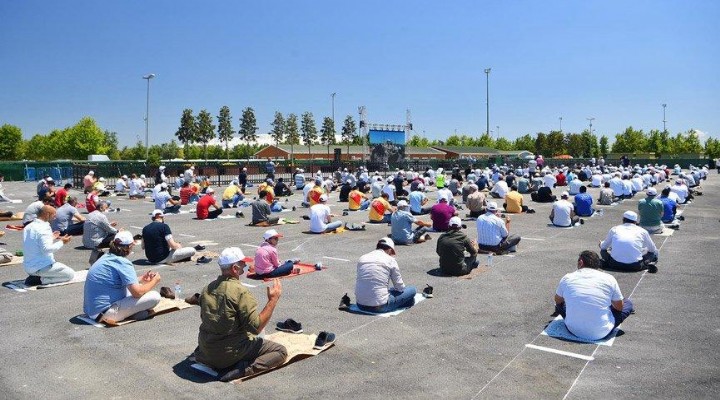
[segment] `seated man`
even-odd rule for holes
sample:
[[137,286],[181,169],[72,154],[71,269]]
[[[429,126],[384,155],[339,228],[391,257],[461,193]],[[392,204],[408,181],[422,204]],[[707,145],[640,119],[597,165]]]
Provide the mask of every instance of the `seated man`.
[[321,179],[317,179],[312,183],[307,184],[311,186],[308,192],[306,201],[308,205],[308,207],[312,207],[320,202],[320,198],[325,192],[323,188],[323,183]]
[[[214,188],[207,188],[205,193],[200,199],[197,204],[196,210],[196,214],[197,218],[201,220],[206,219],[214,219],[221,215],[223,211],[222,207],[218,203],[214,197]],[[215,208],[210,212],[210,207]]]
[[348,195],[348,208],[350,211],[367,210],[370,205],[370,201],[367,197],[363,192],[359,190],[358,186],[354,186],[352,191]]
[[168,191],[168,184],[164,182],[160,184],[160,191],[155,195],[154,199],[155,205],[155,209],[163,210],[164,213],[179,213],[181,205],[179,197],[175,198]]
[[160,293],[152,290],[161,280],[159,273],[150,271],[145,272],[139,279],[132,262],[126,258],[132,251],[134,240],[132,234],[128,231],[120,231],[110,245],[109,254],[97,260],[89,269],[84,289],[83,310],[89,317],[97,322],[103,321],[113,325],[130,317],[139,320],[149,318],[149,310],[155,307],[161,300]]
[[72,187],[72,184],[68,183],[66,183],[63,187],[57,190],[54,197],[54,203],[55,207],[60,207],[66,203],[69,191]]
[[129,187],[127,180],[129,178],[125,175],[123,175],[117,180],[115,188],[115,194],[118,195],[127,194]]
[[27,225],[23,231],[23,252],[24,256],[23,265],[25,272],[29,274],[24,283],[29,286],[66,282],[74,278],[75,272],[72,268],[55,261],[54,254],[72,239],[69,235],[61,236],[51,230],[50,222],[55,218],[56,211],[51,205],[44,205],[38,213],[37,218],[31,223]]
[[518,192],[522,194],[526,193],[530,193],[530,187],[529,174],[525,174],[523,175],[518,177],[516,184],[518,188]]
[[613,190],[610,187],[610,182],[605,182],[602,188],[599,193],[598,204],[601,205],[610,205],[619,200],[621,199],[616,197],[615,198]]
[[414,215],[424,215],[429,213],[432,207],[429,203],[429,198],[425,195],[424,191],[425,187],[422,183],[418,183],[420,184],[416,185],[414,191],[411,187],[411,192],[409,193],[408,198],[410,208],[410,212]]
[[430,214],[432,222],[432,227],[435,232],[443,232],[448,231],[450,219],[458,214],[457,209],[449,204],[447,198],[443,197],[432,207]]
[[676,223],[677,204],[676,200],[670,198],[670,189],[671,188],[667,187],[662,190],[661,195],[659,199],[663,204],[664,211],[661,219],[663,223],[668,224],[672,224]]
[[167,263],[173,263],[185,261],[189,261],[196,251],[193,247],[182,247],[182,245],[174,240],[170,227],[164,223],[164,214],[162,210],[154,210],[151,216],[152,222],[144,227],[142,231],[142,247],[148,260],[152,263],[156,264]]
[[92,189],[97,179],[94,174],[94,171],[90,170],[88,174],[84,176],[83,180],[83,184],[84,192],[85,194],[89,193]]
[[554,297],[556,313],[562,316],[568,331],[580,338],[587,340],[599,340],[607,336],[633,312],[633,305],[630,299],[624,299],[616,279],[611,275],[598,270],[603,265],[596,252],[586,250],[580,253],[577,265],[578,270],[567,274],[561,279]]
[[388,200],[389,196],[387,192],[382,192],[380,197],[373,199],[370,204],[369,209],[369,221],[372,223],[390,223],[391,214],[395,211],[395,208],[390,204]]
[[576,195],[580,192],[580,188],[584,186],[583,185],[582,181],[578,178],[576,176],[576,178],[569,182],[568,185],[568,190],[570,195]]
[[284,182],[283,178],[278,178],[276,183],[274,187],[274,192],[276,196],[281,197],[285,197],[290,196],[293,194],[289,186]]
[[504,199],[507,194],[510,190],[502,175],[500,175],[498,180],[493,187],[489,194],[492,198]]
[[314,233],[322,233],[335,231],[335,230],[343,225],[343,221],[337,221],[333,222],[332,219],[334,216],[331,212],[330,208],[327,205],[328,196],[324,194],[320,196],[319,203],[314,205],[310,209],[310,231]]
[[38,199],[42,200],[46,198],[52,198],[54,204],[55,188],[55,183],[52,177],[47,177],[45,180],[45,184],[38,191]]
[[35,201],[29,204],[24,213],[22,221],[23,225],[26,226],[37,218],[38,215],[45,205],[52,205],[53,203],[52,199],[48,198],[43,198],[45,199]]
[[338,201],[342,202],[346,202],[349,201],[349,195],[353,188],[351,185],[351,181],[349,179],[344,181],[340,188]]
[[657,248],[646,230],[637,226],[638,216],[634,211],[626,211],[623,215],[623,224],[611,228],[605,240],[600,242],[601,255],[605,269],[610,269],[633,272],[646,269],[652,273],[657,272],[658,249]]
[[58,231],[62,235],[78,236],[83,234],[85,218],[79,213],[76,207],[77,201],[77,197],[71,196],[67,198],[67,202],[57,209],[57,213],[56,217],[51,224],[53,231]]
[[96,181],[93,185],[93,190],[95,190],[96,191],[98,196],[102,197],[106,197],[110,195],[111,194],[109,190],[107,188],[105,184],[106,179],[104,177],[100,177],[98,181]]
[[[383,238],[378,241],[375,250],[360,257],[357,266],[357,274],[355,292],[357,305],[361,310],[379,313],[389,312],[414,305],[414,299],[416,292],[416,288],[412,286],[405,286],[401,276],[399,267],[395,258],[395,245],[391,238]],[[392,289],[388,289],[388,285],[392,285]]]
[[485,194],[481,191],[471,187],[466,204],[469,211],[468,217],[473,218],[477,218],[485,212],[486,200]]
[[266,200],[266,197],[268,193],[266,190],[262,190],[259,194],[258,199],[251,203],[252,217],[251,224],[258,226],[269,226],[276,225],[279,221],[279,217],[271,216],[272,212],[270,205]]
[[639,200],[638,204],[639,222],[639,226],[651,233],[662,233],[664,226],[661,220],[664,212],[663,202],[657,198],[657,190],[651,186],[646,191],[647,198]]
[[575,214],[573,205],[568,201],[569,197],[568,192],[562,192],[560,200],[556,201],[553,205],[550,216],[550,220],[554,226],[563,227],[570,227],[579,222],[581,223],[585,222]]
[[498,216],[499,210],[497,203],[493,202],[489,202],[487,206],[487,211],[477,219],[478,244],[478,248],[490,252],[492,252],[499,255],[511,250],[520,242],[521,238],[517,235],[509,234],[510,226],[510,220],[509,215],[505,217],[504,221]]
[[[422,243],[431,239],[430,235],[426,233],[430,231],[432,224],[418,219],[410,213],[408,203],[404,200],[400,200],[397,205],[397,209],[391,216],[391,237],[395,243],[400,244]],[[414,231],[412,228],[413,223],[419,226]]]
[[557,201],[557,197],[552,194],[552,190],[549,186],[544,186],[543,182],[543,186],[539,187],[539,189],[535,192],[531,193],[531,199],[536,202],[543,203],[549,203]]
[[287,355],[285,347],[271,341],[258,337],[270,320],[282,292],[281,282],[276,278],[271,286],[267,287],[268,302],[259,313],[257,301],[249,290],[242,286],[239,279],[245,267],[244,255],[238,247],[231,247],[223,250],[218,259],[221,275],[203,289],[199,299],[201,318],[198,339],[198,346],[194,354],[197,361],[219,370],[231,369],[219,377],[221,381],[226,382],[267,371],[283,364]]
[[190,182],[183,182],[183,183],[179,190],[180,204],[183,205],[198,203],[199,199],[199,187],[191,184]]
[[101,201],[98,205],[98,208],[87,216],[84,222],[83,231],[83,246],[88,249],[107,248],[110,242],[114,239],[115,235],[118,231],[116,228],[117,222],[110,222],[105,214],[108,207],[108,202]]
[[[453,276],[460,276],[468,274],[480,264],[477,259],[478,247],[476,242],[468,238],[462,231],[462,223],[459,217],[453,217],[450,221],[448,230],[439,237],[436,249],[440,262],[440,269],[445,274]],[[469,256],[465,255],[466,250]]]
[[[89,193],[87,195],[85,201],[86,210],[89,214],[90,213],[96,210],[101,200],[99,198],[98,191],[93,188],[91,188]],[[110,203],[108,201],[108,207]]]
[[224,191],[222,197],[222,208],[229,208],[231,207],[236,208],[238,203],[244,199],[241,189],[237,180],[233,180],[230,184]]
[[580,217],[590,217],[594,212],[592,205],[593,201],[592,196],[587,193],[587,186],[580,186],[578,194],[574,196],[574,213]]
[[278,253],[277,246],[279,239],[284,236],[280,234],[274,229],[266,231],[263,235],[264,242],[256,249],[254,260],[254,265],[249,269],[249,273],[255,273],[258,278],[275,277],[289,275],[292,271],[296,260],[288,260],[281,265],[278,258]]
[[144,180],[140,178],[135,174],[131,174],[131,178],[128,183],[129,195],[128,197],[131,199],[145,199],[145,189],[146,185]]
[[507,213],[513,213],[534,212],[534,210],[529,209],[527,205],[523,205],[523,195],[518,192],[518,188],[513,184],[509,193],[505,197],[505,202],[503,206]]

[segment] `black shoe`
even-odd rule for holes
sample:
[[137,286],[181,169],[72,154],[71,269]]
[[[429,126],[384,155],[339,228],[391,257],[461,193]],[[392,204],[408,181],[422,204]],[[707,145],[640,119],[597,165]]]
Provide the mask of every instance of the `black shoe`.
[[658,272],[658,269],[656,265],[654,264],[650,264],[647,266],[647,270],[649,274],[650,273],[654,274]]
[[323,350],[329,347],[334,343],[335,339],[335,334],[330,332],[321,331],[318,336],[312,349]]
[[303,332],[302,325],[301,323],[297,322],[292,319],[287,319],[282,322],[277,322],[276,329],[280,331],[298,334]]
[[467,225],[465,224],[463,224],[461,225],[462,229],[467,229]]
[[195,246],[194,245],[194,249],[197,251],[202,251],[206,249],[206,246],[204,246],[199,244]]
[[427,284],[422,293],[424,297],[429,298],[435,297],[433,295],[433,287],[428,284]]
[[204,264],[209,263],[213,260],[212,259],[211,257],[201,256],[196,262],[199,264]]
[[533,214],[537,212],[533,209],[528,209],[526,212],[526,213],[531,214]]
[[25,279],[24,284],[27,286],[37,286],[42,284],[40,276],[30,275]]
[[144,239],[142,238],[144,237],[140,234],[137,234],[133,236],[133,239],[136,241]]
[[584,219],[580,219],[579,221],[582,226],[585,222]]
[[346,293],[341,299],[340,305],[339,305],[338,309],[344,311],[348,310],[350,306],[350,301],[351,301],[349,297]]
[[244,218],[244,216],[243,212],[236,212],[235,216],[237,217],[235,218]]
[[310,217],[306,215],[304,215],[303,214],[302,219],[306,220],[310,220]]
[[175,292],[169,287],[161,287],[160,292],[160,296],[164,298],[173,299],[177,298],[176,297]]
[[350,214],[346,211],[343,211],[342,216],[347,216]]
[[685,219],[685,217],[681,215],[682,216],[678,216],[677,219],[681,221],[684,221]]
[[228,382],[236,380],[242,378],[244,375],[244,369],[242,370],[238,368],[233,368],[225,374],[218,378],[221,382]]
[[199,305],[199,303],[200,293],[196,293],[192,295],[187,297],[184,301],[189,304],[195,305]]
[[292,209],[292,211],[296,211],[296,206],[293,206]]

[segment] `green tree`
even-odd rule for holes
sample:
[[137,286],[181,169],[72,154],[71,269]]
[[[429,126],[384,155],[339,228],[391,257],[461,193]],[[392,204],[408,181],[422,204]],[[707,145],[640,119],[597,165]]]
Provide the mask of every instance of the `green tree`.
[[225,143],[225,155],[228,160],[229,158],[229,143],[232,139],[235,133],[232,124],[232,119],[229,107],[224,105],[220,110],[217,118],[218,120],[218,129],[217,136],[220,141]]
[[348,115],[345,119],[341,131],[341,136],[343,141],[347,146],[347,150],[348,158],[349,160],[350,149],[349,151],[350,144],[354,142],[357,136],[357,129],[356,124],[352,116]]
[[506,151],[513,150],[513,144],[509,140],[504,137],[499,137],[495,142],[495,148],[502,151]]
[[445,141],[445,145],[448,146],[462,146],[461,141],[459,136],[452,134],[454,135],[450,135]]
[[609,150],[608,138],[604,135],[600,137],[599,144],[599,155],[602,157],[607,157]]
[[407,146],[414,147],[428,147],[432,144],[431,143],[427,138],[421,137],[417,135],[413,135],[409,141],[408,140]]
[[107,154],[108,148],[106,144],[106,137],[105,133],[96,123],[91,117],[84,117],[75,125],[62,131],[54,136],[51,133],[51,143],[55,149],[60,149],[60,154],[56,154],[54,158],[65,158],[86,160],[89,155],[96,154]]
[[19,127],[8,124],[5,124],[0,127],[0,159],[5,160],[18,160],[22,158],[23,145],[22,132]]
[[306,112],[302,114],[301,127],[301,135],[304,142],[308,147],[308,153],[311,158],[311,147],[317,139],[317,131],[313,115],[311,112]]
[[248,107],[243,110],[240,122],[240,127],[238,132],[241,139],[246,143],[247,147],[247,151],[246,158],[249,158],[250,153],[251,149],[251,145],[257,141],[257,132],[258,130],[257,123],[253,108]]
[[324,117],[322,125],[320,132],[320,139],[321,143],[327,145],[328,157],[330,154],[330,145],[335,144],[336,142],[335,134],[336,134],[334,122],[331,117]]
[[668,143],[669,137],[669,133],[666,131],[662,131],[655,129],[650,131],[648,135],[647,142],[647,151],[655,153],[655,155],[659,155],[668,154],[669,147]]
[[565,154],[567,153],[567,145],[565,141],[565,135],[560,131],[551,131],[547,136],[547,155],[550,156]]
[[699,135],[695,129],[690,129],[686,134],[685,149],[685,153],[698,154],[703,152],[703,148],[699,140]]
[[587,130],[585,130],[579,135],[581,136],[583,152],[582,152],[585,157],[598,157],[599,155],[598,140],[596,135],[592,134]]
[[291,147],[291,164],[294,159],[294,146],[299,144],[300,138],[297,115],[292,113],[288,115],[286,122],[286,127],[285,131],[286,137],[286,141]]
[[287,125],[283,116],[279,111],[276,111],[274,119],[271,125],[273,128],[269,135],[275,139],[276,145],[282,142],[286,134]]
[[515,139],[513,146],[515,150],[535,151],[535,140],[530,134],[526,134]]
[[125,146],[120,152],[120,158],[123,160],[140,160],[145,158],[146,152],[144,144],[142,141],[138,141],[134,147],[129,147]]
[[705,144],[705,148],[704,148],[706,156],[711,159],[715,159],[720,157],[720,140],[711,137],[706,140]]
[[637,152],[643,152],[647,151],[647,138],[642,130],[634,130],[631,125],[623,133],[615,135],[615,141],[612,146],[612,152],[615,153],[631,154]]
[[494,140],[493,139],[490,135],[490,134],[486,132],[479,138],[477,142],[477,146],[482,147],[494,148],[495,144]]
[[196,127],[195,122],[195,118],[192,109],[184,109],[181,118],[180,126],[175,134],[179,141],[183,144],[184,148],[184,152],[187,160],[189,145],[195,141],[196,134],[195,133]]
[[196,120],[196,138],[198,142],[202,144],[204,156],[207,161],[207,145],[209,141],[215,138],[215,130],[216,126],[213,124],[213,117],[207,110],[203,109],[199,113]]
[[536,154],[540,154],[540,155],[544,154],[550,156],[547,151],[549,150],[547,136],[544,132],[540,132],[536,134],[534,149]]
[[581,134],[571,133],[567,133],[566,136],[567,149],[567,153],[576,158],[587,157],[589,153],[585,153],[585,148],[582,136]]

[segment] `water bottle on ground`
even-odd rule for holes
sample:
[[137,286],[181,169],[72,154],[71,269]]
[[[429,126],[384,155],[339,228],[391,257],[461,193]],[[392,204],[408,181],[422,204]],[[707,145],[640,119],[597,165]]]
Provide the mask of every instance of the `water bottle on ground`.
[[174,293],[175,291],[175,299],[178,301],[182,301],[182,289],[181,285],[179,281],[178,280],[175,284]]
[[493,254],[491,253],[487,255],[487,265],[488,267],[492,267],[493,265]]

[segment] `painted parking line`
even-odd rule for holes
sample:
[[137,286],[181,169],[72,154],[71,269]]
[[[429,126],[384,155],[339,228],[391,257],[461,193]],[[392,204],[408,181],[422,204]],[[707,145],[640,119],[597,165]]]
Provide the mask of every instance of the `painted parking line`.
[[240,245],[246,246],[248,247],[259,248],[259,246],[245,243],[241,243]]
[[180,236],[192,238],[197,237],[194,235],[184,234],[181,233],[181,234],[178,235]]
[[566,351],[564,351],[548,347],[531,344],[524,345],[529,348],[561,355],[567,356],[584,360],[589,361],[594,360],[594,357]]
[[522,237],[523,240],[540,241],[544,241],[547,239],[541,238],[534,238],[526,237]]
[[325,256],[322,258],[328,259],[340,261],[350,262],[351,260],[339,258]]
[[134,226],[130,226],[130,228],[137,229],[143,230],[142,229],[144,228],[142,227]]

